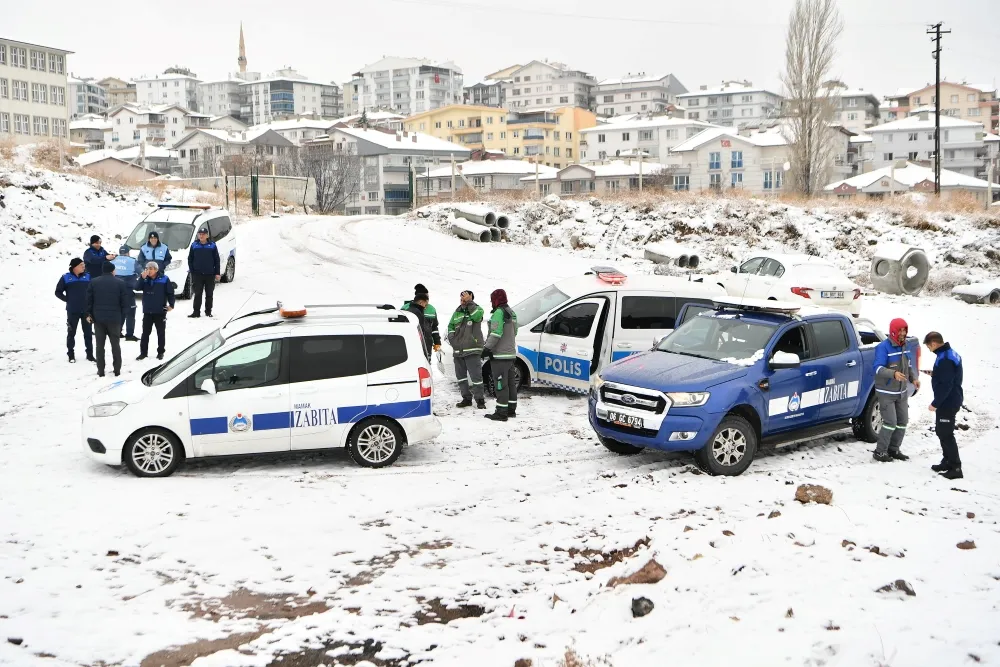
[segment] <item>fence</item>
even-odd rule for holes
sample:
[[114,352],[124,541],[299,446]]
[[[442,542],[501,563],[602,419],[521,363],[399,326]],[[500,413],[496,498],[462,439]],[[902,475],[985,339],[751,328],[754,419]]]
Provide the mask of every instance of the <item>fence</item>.
[[[279,207],[293,206],[302,211],[305,206],[314,207],[316,203],[316,188],[314,179],[302,177],[276,176],[261,174],[258,178],[259,213],[264,214],[278,211]],[[173,186],[198,190],[215,194],[222,198],[232,213],[237,216],[241,210],[251,214],[251,191],[252,185],[250,176],[215,176],[183,179],[172,179],[168,182]]]

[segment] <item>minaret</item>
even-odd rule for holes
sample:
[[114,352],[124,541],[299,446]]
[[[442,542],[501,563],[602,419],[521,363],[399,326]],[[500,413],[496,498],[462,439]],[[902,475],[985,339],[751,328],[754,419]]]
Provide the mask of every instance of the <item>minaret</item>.
[[239,51],[238,64],[240,73],[246,73],[247,62],[243,30],[242,21],[240,27]]

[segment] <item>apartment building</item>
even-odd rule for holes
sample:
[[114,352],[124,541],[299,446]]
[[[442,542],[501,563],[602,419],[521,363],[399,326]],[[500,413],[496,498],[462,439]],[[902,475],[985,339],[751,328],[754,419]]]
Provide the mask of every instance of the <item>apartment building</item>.
[[[923,111],[902,119],[871,128],[866,132],[872,137],[873,167],[877,169],[900,160],[905,160],[926,165],[933,165],[935,145],[934,139],[935,121],[933,112]],[[967,176],[977,177],[985,170],[990,151],[982,123],[943,115],[940,120],[941,128],[941,165],[943,169],[948,169]]]
[[315,117],[335,118],[337,111],[339,90],[337,86],[309,80],[293,69],[284,68],[260,80],[244,82],[239,85],[241,92],[241,107],[240,116],[243,121],[253,125],[268,123],[297,116],[311,115]]
[[67,139],[70,111],[67,98],[68,84],[66,59],[72,52],[60,49],[0,38],[0,137],[12,136],[16,144],[34,143],[54,138]]
[[348,116],[358,114],[361,112],[360,104],[361,96],[364,86],[364,78],[356,77],[344,84],[342,90],[342,97],[344,109],[343,113]]
[[833,121],[855,134],[863,134],[869,128],[880,123],[880,100],[873,94],[860,89],[845,89],[836,92],[837,107],[834,113]]
[[67,80],[71,110],[71,120],[79,118],[89,114],[103,114],[108,111],[107,90],[92,78],[78,78],[70,75]]
[[351,109],[355,114],[365,110],[389,110],[407,116],[463,102],[463,72],[453,62],[437,63],[426,59],[412,58],[388,57],[366,66],[354,74],[354,82],[360,80],[358,92],[350,91],[352,96],[358,94],[357,107]]
[[199,82],[197,86],[198,110],[212,116],[229,116],[240,118],[242,103],[242,94],[241,85],[248,81],[229,74],[226,78],[211,81]]
[[760,133],[749,136],[738,135],[730,128],[708,128],[690,139],[674,147],[665,162],[672,171],[674,189],[679,191],[692,190],[708,190],[739,189],[755,194],[780,194],[785,188],[785,176],[784,165],[789,159],[789,146],[783,135],[777,132]]
[[110,111],[107,117],[111,127],[105,130],[105,147],[115,150],[143,144],[170,149],[187,135],[198,129],[210,129],[210,116],[189,111],[180,105],[160,105],[152,106],[127,104]]
[[298,146],[324,135],[335,121],[310,118],[294,118],[253,126],[253,130],[270,130],[287,140],[294,146]]
[[534,60],[510,73],[510,81],[504,84],[507,108],[513,111],[522,112],[568,107],[590,108],[592,92],[598,81],[594,76],[578,70],[573,70],[563,63]]
[[136,79],[137,103],[149,105],[157,105],[174,104],[195,112],[200,111],[198,104],[198,85],[201,81],[190,71],[177,68],[171,68],[160,74],[150,77],[140,77]]
[[308,155],[330,151],[343,151],[359,155],[362,162],[362,178],[360,191],[354,195],[344,208],[347,215],[371,214],[396,215],[411,209],[414,195],[411,189],[411,170],[418,175],[451,160],[464,161],[470,157],[470,149],[421,133],[412,133],[404,130],[397,132],[337,126],[330,129],[328,134],[303,145],[302,149]]
[[592,193],[604,194],[639,189],[641,180],[645,179],[644,186],[649,187],[650,179],[657,177],[665,169],[665,165],[634,160],[617,160],[607,164],[570,165],[546,176],[529,176],[521,178],[522,186],[527,189],[538,188],[541,195],[556,194],[564,196],[585,195]]
[[271,129],[255,127],[239,132],[228,132],[223,130],[199,129],[192,132],[173,147],[182,176],[192,178],[218,176],[224,168],[228,174],[234,174],[242,156],[256,155],[265,163],[260,165],[262,172],[271,173],[267,163],[278,166],[293,156],[295,148],[292,143]]
[[[941,115],[982,124],[986,131],[996,134],[1000,128],[1000,101],[997,96],[997,86],[990,84],[972,84],[941,81]],[[937,102],[935,84],[930,84],[918,89],[902,88],[886,98],[891,107],[895,107],[895,116],[886,116],[885,121],[901,119],[915,109],[926,106],[934,107]]]
[[105,89],[108,108],[113,108],[128,103],[134,103],[138,102],[136,85],[134,81],[127,81],[113,77],[108,77],[97,81],[97,85]]
[[105,133],[111,129],[112,124],[99,115],[89,114],[69,122],[69,133],[71,143],[85,145],[87,151],[101,150],[105,148]]
[[[935,177],[933,169],[907,162],[905,168],[886,167],[854,176],[849,179],[837,181],[825,186],[824,192],[826,196],[842,200],[867,199],[883,199],[888,196],[910,192],[933,194],[935,189]],[[943,200],[958,194],[970,195],[983,205],[990,203],[991,189],[994,202],[1000,194],[1000,186],[995,179],[992,185],[987,181],[942,168],[940,178],[940,190]]]
[[426,132],[435,137],[459,144],[471,150],[497,151],[512,159],[538,159],[539,163],[558,168],[576,162],[580,155],[581,130],[596,126],[596,116],[588,110],[576,107],[566,107],[548,110],[510,112],[494,107],[466,105],[454,105],[409,117],[404,121],[404,128],[410,132]]
[[504,107],[506,102],[504,84],[512,81],[513,72],[520,68],[520,64],[517,64],[487,75],[482,82],[465,88],[463,102],[470,105],[499,107]]
[[473,190],[480,194],[498,191],[505,192],[525,190],[527,186],[522,182],[522,178],[538,175],[539,179],[552,177],[559,171],[554,168],[526,161],[499,159],[482,161],[472,160],[455,164],[453,169],[451,164],[443,165],[417,177],[417,195],[419,199],[432,198],[449,198],[452,193],[452,178],[454,174],[454,189],[456,193]]
[[628,154],[638,156],[640,151],[644,154],[644,158],[654,162],[664,161],[673,147],[693,137],[708,128],[717,127],[702,121],[664,117],[656,117],[612,122],[581,130],[580,153],[579,162],[584,163],[606,162]]
[[593,96],[592,107],[600,117],[610,117],[638,113],[658,113],[666,111],[668,106],[678,104],[677,95],[689,92],[672,74],[660,75],[648,75],[643,72],[636,74],[630,74],[620,78],[603,80],[593,88]]
[[778,116],[782,102],[781,96],[762,87],[754,86],[748,81],[741,82],[724,82],[721,86],[713,88],[702,86],[698,90],[677,95],[678,103],[687,109],[687,119],[699,120],[722,126],[738,127],[746,123],[753,123]]

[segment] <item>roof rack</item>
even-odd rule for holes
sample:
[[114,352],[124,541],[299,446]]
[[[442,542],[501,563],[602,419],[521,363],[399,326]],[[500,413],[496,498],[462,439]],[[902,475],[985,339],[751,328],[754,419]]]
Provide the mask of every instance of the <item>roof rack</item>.
[[719,297],[712,300],[713,307],[717,310],[738,310],[750,312],[763,312],[793,316],[801,310],[801,306],[777,301],[742,297]]
[[211,204],[197,203],[167,202],[157,202],[156,205],[159,208],[168,208],[189,209],[208,210],[214,207]]
[[383,310],[396,310],[396,307],[389,304],[361,303],[357,303],[355,304],[306,304],[304,308],[373,308]]

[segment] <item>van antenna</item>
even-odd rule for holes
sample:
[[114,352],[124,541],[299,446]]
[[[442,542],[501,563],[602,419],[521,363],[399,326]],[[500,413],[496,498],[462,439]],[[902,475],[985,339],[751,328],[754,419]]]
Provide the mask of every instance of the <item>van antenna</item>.
[[223,327],[224,328],[230,324],[233,320],[239,314],[249,301],[257,293],[255,289],[244,303],[237,309]]

